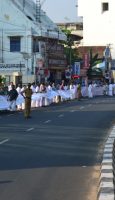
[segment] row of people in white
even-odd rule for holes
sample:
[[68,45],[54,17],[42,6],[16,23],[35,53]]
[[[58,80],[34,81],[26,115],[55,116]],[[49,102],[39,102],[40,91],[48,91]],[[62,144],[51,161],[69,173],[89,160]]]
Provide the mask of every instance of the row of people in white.
[[[59,97],[61,97],[61,101],[64,101],[69,99],[73,99],[77,98],[77,85],[76,85],[72,83],[69,85],[62,84],[57,86],[56,87],[54,83],[51,85],[46,85],[42,84],[35,86],[37,85],[32,85],[31,88],[33,92],[32,99],[32,107],[38,107],[47,106],[54,102],[54,103],[58,103],[59,101]],[[104,93],[106,87],[107,92],[107,95],[112,96],[114,93],[114,88],[113,84],[105,85],[102,87],[96,87],[96,85],[90,83],[88,87],[83,87],[81,88],[81,92],[83,97],[88,96],[89,98],[93,98],[93,96],[101,95],[105,94]],[[21,93],[25,90],[26,86],[20,87],[19,85],[16,89],[18,93],[18,97],[16,101],[17,108],[20,109],[24,109],[24,99]],[[1,110],[6,104],[4,103],[2,104],[1,102]],[[3,98],[1,98],[2,103],[3,102]],[[10,91],[10,86],[9,89]],[[4,104],[4,106],[2,105]]]
[[[45,86],[44,84],[40,84],[39,86],[32,85],[31,88],[33,93],[32,98],[31,106],[34,107],[38,107],[47,106],[51,104],[52,103],[58,103],[59,101],[59,97],[61,97],[61,101],[67,100],[69,99],[73,99],[77,97],[76,94],[77,90],[77,86],[70,84],[70,86],[64,85],[63,89],[62,87],[61,89],[61,85],[57,91],[57,89],[54,84],[52,85],[48,84],[50,85]],[[17,87],[17,89],[19,96],[17,100],[18,104],[18,109],[24,108],[24,102],[21,101],[24,101],[21,96],[21,94],[23,90],[23,88]]]
[[[111,84],[106,84],[108,83],[104,84],[102,87],[103,89],[102,92],[103,90],[103,95],[106,95],[111,96],[115,95],[115,84],[109,83]],[[99,95],[99,89],[97,93],[97,89],[98,87],[97,86],[93,84],[89,84],[88,89],[88,96],[89,98],[93,98],[93,96],[95,96]]]

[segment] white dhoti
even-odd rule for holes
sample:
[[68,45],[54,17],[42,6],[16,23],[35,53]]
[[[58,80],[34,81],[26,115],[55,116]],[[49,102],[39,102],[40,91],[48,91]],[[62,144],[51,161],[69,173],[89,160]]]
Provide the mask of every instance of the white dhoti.
[[93,98],[93,94],[92,87],[93,86],[89,85],[88,90],[88,96],[89,98]]

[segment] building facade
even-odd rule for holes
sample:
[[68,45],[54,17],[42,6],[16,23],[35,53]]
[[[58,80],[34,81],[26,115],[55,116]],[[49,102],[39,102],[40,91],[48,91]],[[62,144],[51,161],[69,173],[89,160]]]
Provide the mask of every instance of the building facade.
[[115,25],[114,21],[115,15],[114,9],[115,7],[115,1],[113,0],[89,0],[85,1],[83,0],[78,0],[78,15],[83,17],[83,46],[109,46],[111,50],[111,53],[112,59],[115,59],[115,38],[114,40],[115,34]]
[[[37,80],[39,81],[44,78],[48,78],[50,73],[46,73],[46,71],[50,70],[49,54],[54,44],[57,53],[58,46],[58,42],[62,40],[66,40],[66,36],[60,30],[46,14],[40,9],[38,7],[32,0],[3,0],[5,1],[0,0],[0,59],[0,75],[5,77],[7,83],[12,81],[16,84],[21,82],[24,83],[32,82]],[[56,74],[60,68],[60,62],[63,62],[64,64],[61,69],[61,73],[62,73],[66,66],[66,59],[58,57],[58,65],[56,65],[57,69]],[[52,71],[54,66],[55,69],[55,61],[52,67]],[[54,58],[55,60],[55,55]]]
[[[64,29],[70,30],[71,32],[71,34],[73,34],[77,36],[82,38],[83,36],[83,23],[81,22],[67,22],[65,23],[57,23],[57,26],[61,29],[63,30]],[[77,39],[79,40],[75,41],[75,45],[74,43],[75,47],[77,47],[82,44],[82,40],[81,39]]]

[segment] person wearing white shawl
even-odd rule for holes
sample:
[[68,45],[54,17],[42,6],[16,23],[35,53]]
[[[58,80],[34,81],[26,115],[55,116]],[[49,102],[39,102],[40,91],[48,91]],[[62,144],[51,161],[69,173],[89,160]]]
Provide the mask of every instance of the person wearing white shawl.
[[18,86],[16,89],[19,95],[21,92],[21,85],[19,83]]
[[[26,85],[23,85],[22,89],[21,87],[21,93],[23,93],[26,88]],[[22,102],[21,108],[24,110],[25,108],[25,102],[26,101]]]
[[113,84],[111,82],[109,85],[109,96],[113,96]]
[[[51,98],[52,92],[52,87],[50,82],[47,86],[46,84],[46,87],[47,97],[45,97],[45,106],[46,106],[50,105],[53,101],[53,98]],[[48,97],[49,97],[49,98],[48,99]]]
[[91,82],[88,87],[88,96],[89,98],[93,98],[93,87]]
[[18,97],[16,101],[17,109],[17,110],[21,110],[22,108],[22,103],[25,101],[22,101],[23,98],[21,94],[21,85],[19,83],[18,86],[16,89],[18,93]]
[[39,107],[40,105],[40,96],[39,98],[40,94],[39,96],[40,92],[40,84],[38,83],[35,90],[36,92],[37,97],[36,101],[36,105],[34,106]]
[[36,87],[35,83],[32,83],[31,88],[33,93],[37,92],[36,91]]
[[39,82],[36,87],[35,92],[38,93],[40,92],[40,87]]
[[34,82],[33,82],[31,86],[32,91],[33,95],[33,97],[31,101],[31,107],[34,108],[36,107],[36,94],[35,96],[36,90],[36,86]]
[[58,92],[58,88],[56,88],[56,86],[54,82],[52,84],[52,91],[55,92],[55,96],[53,98],[52,102],[54,103],[58,103],[59,97],[57,90]]
[[71,100],[75,99],[76,95],[76,90],[77,90],[74,84],[73,83],[72,81],[70,84],[70,94],[71,94],[70,98]]
[[[40,86],[39,90],[40,92],[41,93],[46,93],[46,87],[44,83],[41,83]],[[39,106],[41,107],[45,105],[45,97],[42,95],[41,94],[40,100],[40,105]]]
[[12,86],[14,85],[13,82],[9,82],[11,83],[8,85],[8,91],[12,90]]

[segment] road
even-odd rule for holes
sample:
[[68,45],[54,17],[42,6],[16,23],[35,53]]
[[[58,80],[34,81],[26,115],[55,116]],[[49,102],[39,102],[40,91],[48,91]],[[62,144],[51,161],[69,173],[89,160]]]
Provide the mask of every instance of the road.
[[0,115],[0,199],[3,200],[92,200],[96,200],[96,196],[99,182],[99,173],[104,145],[115,119],[115,99],[108,97],[105,98],[101,97],[100,98],[90,99],[84,99],[78,102],[77,100],[67,102],[47,107],[43,107],[32,111],[32,119],[24,119],[23,112],[9,113]]

